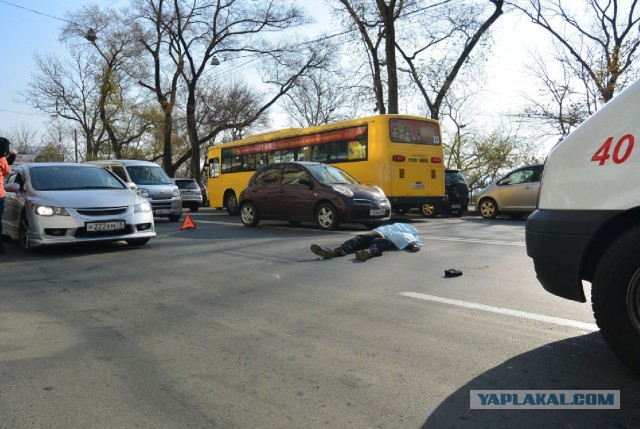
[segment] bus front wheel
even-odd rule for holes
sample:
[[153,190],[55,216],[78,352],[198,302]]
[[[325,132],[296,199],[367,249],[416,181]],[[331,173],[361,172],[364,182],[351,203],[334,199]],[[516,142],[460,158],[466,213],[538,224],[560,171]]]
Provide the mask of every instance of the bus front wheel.
[[233,216],[237,216],[238,214],[238,204],[236,196],[234,192],[233,191],[229,191],[226,195],[225,200],[225,206],[227,211],[229,215]]

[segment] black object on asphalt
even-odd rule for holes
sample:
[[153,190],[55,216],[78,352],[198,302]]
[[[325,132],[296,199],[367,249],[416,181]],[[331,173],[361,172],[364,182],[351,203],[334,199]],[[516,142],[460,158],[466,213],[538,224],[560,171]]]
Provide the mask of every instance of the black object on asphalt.
[[453,277],[457,277],[462,275],[462,273],[460,270],[454,269],[449,269],[445,270],[445,277],[449,278]]

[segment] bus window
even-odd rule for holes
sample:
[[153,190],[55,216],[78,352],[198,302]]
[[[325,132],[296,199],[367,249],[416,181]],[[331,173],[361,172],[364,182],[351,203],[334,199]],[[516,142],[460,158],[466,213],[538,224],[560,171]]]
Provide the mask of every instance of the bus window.
[[330,152],[329,161],[334,162],[343,161],[348,159],[348,153],[347,142],[341,141],[343,142],[335,142],[330,145]]
[[294,149],[292,148],[290,149],[277,150],[270,153],[270,158],[272,157],[273,157],[273,161],[270,160],[270,163],[277,162],[287,162],[294,161]]
[[257,170],[261,166],[266,164],[266,154],[262,153],[256,154],[250,154],[244,155],[243,163],[245,171],[253,171]]
[[307,146],[299,148],[296,151],[296,161],[309,161],[312,159],[311,156],[311,150],[312,150],[310,146]]
[[432,145],[440,145],[439,128],[437,124],[433,123],[406,119],[389,119],[390,134],[390,138],[392,142]]
[[311,146],[311,155],[310,160],[316,162],[321,162],[326,163],[327,161],[327,147],[326,143],[321,145]]
[[366,148],[367,150],[366,144],[363,144],[358,140],[348,142],[348,160],[361,160],[366,159]]

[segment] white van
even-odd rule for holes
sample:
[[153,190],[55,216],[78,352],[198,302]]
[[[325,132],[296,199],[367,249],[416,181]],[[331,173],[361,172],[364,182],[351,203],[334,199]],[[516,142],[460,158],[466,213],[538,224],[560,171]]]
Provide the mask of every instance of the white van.
[[586,301],[582,280],[590,282],[592,307],[596,321],[605,340],[614,352],[627,366],[640,375],[640,143],[635,148],[635,137],[640,138],[640,79],[615,97],[582,124],[552,150],[546,161],[536,211],[528,218],[526,226],[526,242],[528,255],[533,258],[537,277],[546,290],[561,297],[581,302]]
[[170,221],[175,222],[179,220],[182,214],[182,203],[178,187],[174,184],[164,170],[157,164],[149,161],[131,160],[101,160],[99,161],[85,161],[88,163],[99,165],[112,171],[119,177],[126,182],[135,184],[137,193],[148,199],[152,206],[154,216],[159,217],[167,217]]

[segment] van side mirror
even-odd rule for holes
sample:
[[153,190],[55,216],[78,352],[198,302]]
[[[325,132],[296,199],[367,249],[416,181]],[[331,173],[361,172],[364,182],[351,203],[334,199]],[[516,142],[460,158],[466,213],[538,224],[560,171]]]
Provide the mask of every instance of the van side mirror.
[[127,182],[129,181],[125,182],[129,189],[136,191],[137,189],[137,185],[133,182]]

